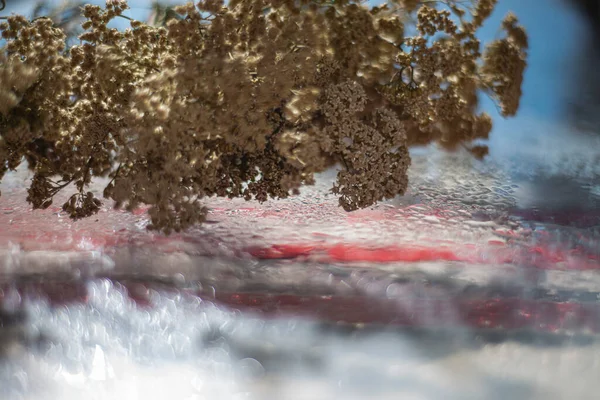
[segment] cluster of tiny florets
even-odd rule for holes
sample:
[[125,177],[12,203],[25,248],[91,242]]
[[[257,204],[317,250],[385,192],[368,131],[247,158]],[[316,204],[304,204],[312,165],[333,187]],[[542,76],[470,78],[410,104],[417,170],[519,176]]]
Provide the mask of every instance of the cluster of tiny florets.
[[[264,200],[296,194],[302,185],[313,183],[313,175],[337,164],[342,167],[333,189],[345,210],[354,210],[406,192],[409,161],[408,146],[436,142],[449,149],[489,136],[492,118],[477,111],[478,92],[484,91],[496,98],[504,115],[513,115],[518,109],[528,38],[512,14],[503,21],[505,36],[482,50],[475,33],[495,7],[495,0],[478,0],[468,9],[453,1],[393,0],[371,9],[354,0],[230,0],[226,6],[222,0],[205,0],[176,7],[157,25],[131,20],[128,30],[110,28],[110,20],[126,17],[127,3],[121,0],[108,0],[105,7],[85,5],[78,44],[68,47],[66,33],[48,18],[29,20],[21,16],[8,16],[0,26],[0,33],[6,44],[0,53],[0,177],[26,160],[34,175],[27,198],[34,208],[48,208],[58,191],[75,189],[62,208],[74,219],[87,217],[99,211],[102,203],[87,189],[95,177],[110,178],[102,196],[129,210],[149,204],[150,228],[168,233],[185,229],[204,220],[206,212],[201,199],[212,196]],[[416,25],[416,37],[404,34],[412,20]],[[485,147],[472,146],[473,155],[484,156]]]
[[451,35],[455,34],[457,28],[455,24],[452,20],[450,11],[446,10],[439,11],[433,8],[426,6],[422,6],[418,12],[418,30],[423,35],[434,35],[439,32]]

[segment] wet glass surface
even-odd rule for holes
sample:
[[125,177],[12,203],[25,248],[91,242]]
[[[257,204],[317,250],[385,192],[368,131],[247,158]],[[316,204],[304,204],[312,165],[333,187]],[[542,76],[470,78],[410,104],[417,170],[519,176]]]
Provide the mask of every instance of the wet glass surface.
[[465,152],[447,153],[434,147],[413,149],[409,192],[404,196],[349,214],[337,207],[337,199],[328,192],[336,171],[326,173],[297,197],[261,204],[239,200],[209,199],[209,222],[186,233],[166,237],[146,231],[147,216],[143,208],[132,214],[116,211],[107,204],[96,217],[74,223],[56,207],[33,212],[25,202],[26,170],[14,171],[0,186],[0,399],[158,398],[187,399],[370,399],[482,399],[595,399],[600,366],[600,138],[588,114],[569,114],[572,103],[578,111],[594,106],[592,99],[581,102],[580,81],[593,99],[594,67],[594,40],[574,7],[568,1],[526,2],[500,1],[498,18],[511,8],[521,17],[531,36],[532,57],[526,81],[523,111],[515,120],[496,120],[489,158],[479,162]]

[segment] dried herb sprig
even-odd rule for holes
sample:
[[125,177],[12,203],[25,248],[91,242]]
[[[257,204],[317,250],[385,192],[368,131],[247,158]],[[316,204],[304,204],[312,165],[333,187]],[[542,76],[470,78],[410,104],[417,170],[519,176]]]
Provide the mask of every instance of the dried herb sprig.
[[[478,95],[482,90],[497,99],[502,115],[513,116],[518,109],[527,48],[527,36],[512,14],[501,24],[506,35],[483,49],[475,34],[495,7],[495,0],[480,0],[475,2],[395,0],[370,9],[352,0],[231,0],[226,7],[221,0],[206,0],[174,8],[178,18],[169,18],[164,27],[131,20],[131,28],[121,32],[106,25],[129,8],[123,0],[108,0],[104,8],[87,4],[82,10],[84,20],[78,44],[66,49],[64,31],[46,17],[30,21],[21,16],[10,16],[0,27],[6,45],[0,53],[0,177],[26,159],[34,175],[27,200],[36,208],[48,207],[56,193],[73,183],[77,191],[62,207],[75,219],[95,214],[102,203],[86,190],[94,177],[111,177],[103,196],[132,211],[141,204],[150,205],[151,228],[170,233],[203,221],[206,211],[200,200],[211,195],[252,199],[284,198],[313,182],[313,175],[338,163],[343,166],[332,189],[346,210],[353,210],[405,192],[410,159],[407,146],[436,142],[449,149],[488,137],[492,118],[477,111]],[[405,36],[405,22],[415,20],[417,36]],[[483,156],[486,149],[475,145],[472,153]]]

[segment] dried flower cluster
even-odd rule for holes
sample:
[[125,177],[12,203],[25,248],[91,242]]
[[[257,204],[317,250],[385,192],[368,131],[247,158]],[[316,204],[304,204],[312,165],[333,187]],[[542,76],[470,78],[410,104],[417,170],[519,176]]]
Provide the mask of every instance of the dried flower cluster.
[[[489,135],[491,124],[490,116],[477,113],[477,94],[483,90],[497,99],[504,116],[514,115],[518,107],[527,47],[526,34],[511,14],[503,21],[505,36],[483,49],[475,34],[495,6],[495,0],[480,0],[465,8],[454,2],[397,0],[369,9],[353,0],[230,0],[226,8],[221,0],[206,0],[175,8],[176,15],[161,27],[132,20],[130,29],[119,31],[106,25],[128,8],[123,0],[108,0],[105,8],[89,5],[83,8],[84,22],[78,44],[66,49],[64,32],[45,17],[30,21],[21,16],[9,16],[0,28],[6,46],[0,55],[0,177],[25,159],[35,174],[26,199],[36,208],[49,207],[56,192],[72,184],[77,190],[62,208],[75,219],[95,214],[102,204],[86,189],[94,177],[110,177],[103,196],[132,211],[141,204],[150,205],[151,229],[177,232],[203,220],[205,212],[200,200],[210,195],[250,199],[284,198],[313,181],[313,174],[339,163],[343,167],[333,188],[345,210],[353,210],[404,193],[407,186],[408,146],[436,141],[449,149]],[[417,36],[405,36],[405,26],[414,17]],[[484,154],[484,149],[475,145],[472,152]]]

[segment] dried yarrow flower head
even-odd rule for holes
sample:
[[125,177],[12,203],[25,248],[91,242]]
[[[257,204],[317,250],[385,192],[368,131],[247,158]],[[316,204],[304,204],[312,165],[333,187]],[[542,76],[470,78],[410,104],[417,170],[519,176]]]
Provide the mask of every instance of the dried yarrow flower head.
[[[396,0],[371,8],[352,0],[230,0],[226,6],[221,0],[206,0],[174,8],[158,25],[131,20],[129,30],[116,30],[108,25],[113,18],[127,18],[125,0],[107,0],[105,8],[86,4],[78,44],[67,49],[65,32],[46,17],[30,21],[19,15],[5,18],[0,31],[6,44],[0,55],[0,174],[26,160],[34,175],[27,200],[36,208],[48,207],[57,192],[73,185],[76,191],[62,208],[74,218],[90,217],[102,204],[86,189],[95,177],[110,178],[103,196],[132,211],[141,204],[150,205],[151,228],[170,233],[203,221],[206,211],[200,200],[211,195],[252,199],[284,198],[313,182],[313,175],[337,164],[342,167],[332,191],[339,195],[342,208],[350,211],[405,192],[410,161],[408,146],[436,142],[449,149],[488,137],[492,125],[490,116],[478,112],[477,97],[483,91],[496,98],[504,116],[514,115],[518,108],[527,49],[527,36],[512,14],[503,21],[505,36],[483,49],[475,33],[494,8],[495,0],[477,0],[472,2]],[[472,146],[473,155],[485,155],[485,147]],[[410,24],[414,23],[416,36],[406,36]]]

